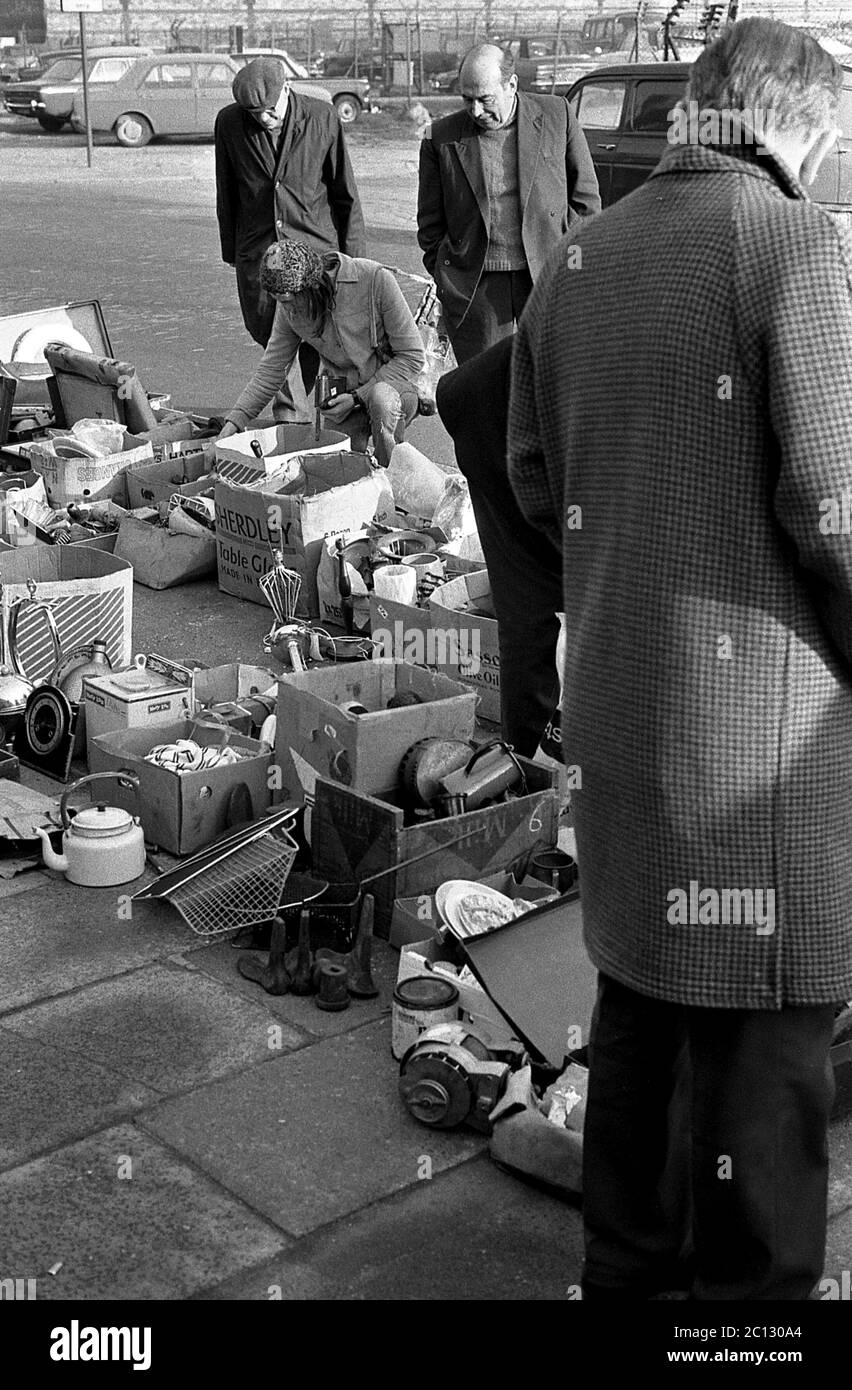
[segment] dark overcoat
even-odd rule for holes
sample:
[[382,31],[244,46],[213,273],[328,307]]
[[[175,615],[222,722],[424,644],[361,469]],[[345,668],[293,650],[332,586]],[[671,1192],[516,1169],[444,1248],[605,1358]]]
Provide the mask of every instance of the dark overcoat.
[[331,104],[291,91],[284,140],[276,161],[269,137],[245,109],[234,102],[218,113],[214,128],[216,164],[217,212],[223,261],[236,264],[238,293],[246,328],[265,347],[271,331],[275,304],[259,286],[259,267],[264,251],[279,238],[301,239],[322,250],[340,250],[356,258],[366,255],[365,231],[360,202],[339,119]]
[[[426,269],[435,278],[446,321],[452,329],[461,322],[471,302],[483,270],[489,238],[489,206],[480,152],[479,129],[464,109],[434,122],[420,149],[418,208],[418,239]],[[522,239],[531,276],[534,281],[549,254],[576,220],[601,210],[598,184],[588,145],[574,113],[563,97],[518,93],[518,162]]]
[[562,543],[569,640],[563,713],[564,756],[583,782],[573,798],[587,944],[596,967],[641,993],[690,1005],[749,1008],[827,1004],[852,995],[852,243],[787,170],[766,154],[692,146],[669,150],[644,186],[574,232],[575,247],[557,251],[537,283],[516,335],[510,415],[509,474],[525,515]]

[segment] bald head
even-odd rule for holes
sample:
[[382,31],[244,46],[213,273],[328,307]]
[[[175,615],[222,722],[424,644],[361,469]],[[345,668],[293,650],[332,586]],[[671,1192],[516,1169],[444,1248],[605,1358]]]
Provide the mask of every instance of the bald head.
[[507,124],[514,112],[517,88],[517,78],[513,73],[514,63],[511,55],[490,42],[473,46],[463,57],[459,71],[459,90],[468,111],[475,123],[483,130],[499,128]]

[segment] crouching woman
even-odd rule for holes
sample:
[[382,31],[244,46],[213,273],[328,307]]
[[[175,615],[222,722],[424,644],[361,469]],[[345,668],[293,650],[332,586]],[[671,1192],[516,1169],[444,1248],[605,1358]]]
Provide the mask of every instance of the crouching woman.
[[325,405],[323,421],[348,433],[355,451],[364,449],[371,435],[377,461],[387,468],[394,445],[404,439],[405,430],[418,411],[417,380],[426,362],[420,333],[393,274],[378,263],[337,252],[321,253],[302,241],[283,241],[272,245],[265,253],[260,268],[260,284],[277,302],[271,337],[256,372],[227,416],[221,439],[242,430],[267,406],[286,380],[303,341],[314,347],[321,358],[321,370],[345,380],[347,390]]

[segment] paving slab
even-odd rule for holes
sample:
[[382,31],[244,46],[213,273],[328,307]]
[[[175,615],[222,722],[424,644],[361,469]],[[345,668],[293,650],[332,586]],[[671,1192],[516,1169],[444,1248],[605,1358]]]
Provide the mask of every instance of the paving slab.
[[[0,1230],[3,1234],[3,1277],[37,1279],[37,1298],[49,1300],[116,1300],[183,1299],[194,1291],[266,1260],[286,1246],[285,1237],[261,1218],[131,1124],[114,1127],[0,1176]],[[59,1262],[62,1267],[53,1278],[46,1272]]]
[[122,1120],[141,1106],[159,1099],[157,1093],[102,1066],[71,1054],[62,1047],[20,1035],[0,1026],[0,1169],[12,1167],[30,1158]]
[[316,1298],[332,1300],[559,1300],[567,1298],[570,1286],[579,1284],[583,1253],[582,1221],[579,1209],[511,1176],[483,1155],[464,1166],[419,1183],[400,1194],[309,1236],[279,1257],[194,1296],[198,1299],[264,1300],[279,1287],[282,1299],[307,1297],[312,1275]]
[[[852,1203],[847,1208],[829,1219],[824,1268],[824,1277],[835,1281],[837,1288],[836,1292],[846,1301],[852,1300]],[[829,1287],[825,1292],[834,1294],[835,1290]]]
[[139,1118],[144,1128],[196,1162],[206,1172],[291,1234],[301,1235],[415,1183],[426,1159],[433,1174],[467,1161],[484,1146],[484,1138],[470,1131],[439,1132],[426,1129],[407,1115],[397,1094],[398,1065],[390,1054],[390,1020],[384,1020],[329,1039],[178,1099],[165,1102]]
[[[316,1037],[333,1036],[390,1015],[399,964],[399,953],[384,942],[376,940],[374,944],[372,974],[380,995],[374,1000],[354,1000],[349,1008],[338,1013],[321,1011],[316,1006],[313,996],[301,997],[290,994],[276,997],[269,995],[257,984],[242,977],[237,970],[237,961],[245,952],[232,948],[228,942],[221,942],[189,956],[193,963],[204,973],[228,986],[248,1000],[261,1001],[277,1017]],[[265,953],[252,952],[264,965],[267,958]]]
[[131,921],[117,919],[117,890],[76,888],[60,877],[14,897],[0,912],[0,1014],[135,968],[186,947],[186,934],[180,919],[159,909],[155,912],[136,910]]
[[257,1001],[247,1002],[187,963],[182,967],[172,961],[138,970],[7,1016],[5,1026],[14,1033],[51,1042],[65,1055],[88,1059],[157,1093],[166,1094],[196,1086],[306,1044],[306,1035],[275,1018],[263,1005],[264,993]]

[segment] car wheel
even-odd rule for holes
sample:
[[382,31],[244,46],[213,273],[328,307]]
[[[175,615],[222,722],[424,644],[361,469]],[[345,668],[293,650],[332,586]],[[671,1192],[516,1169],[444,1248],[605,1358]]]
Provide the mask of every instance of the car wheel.
[[37,120],[40,126],[46,131],[52,133],[57,133],[61,131],[65,124],[65,120],[45,114],[37,114]]
[[333,105],[342,124],[349,124],[355,122],[360,110],[360,104],[356,98],[348,94],[343,94],[334,98]]
[[133,113],[126,113],[119,117],[114,128],[116,139],[122,146],[130,148],[138,148],[146,146],[151,140],[153,136],[153,130],[146,117]]

